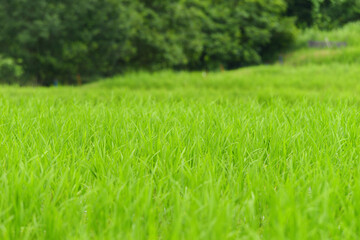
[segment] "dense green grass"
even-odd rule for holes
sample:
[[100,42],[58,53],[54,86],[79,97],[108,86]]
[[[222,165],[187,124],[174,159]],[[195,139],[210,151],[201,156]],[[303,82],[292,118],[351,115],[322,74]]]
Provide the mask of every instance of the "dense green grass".
[[264,66],[223,73],[212,73],[205,77],[200,73],[184,73],[132,74],[78,88],[32,88],[0,87],[0,98],[0,160],[0,239],[354,239],[359,237],[360,191],[360,167],[359,163],[360,119],[360,71],[358,66],[333,64],[329,66],[316,65],[303,67]]

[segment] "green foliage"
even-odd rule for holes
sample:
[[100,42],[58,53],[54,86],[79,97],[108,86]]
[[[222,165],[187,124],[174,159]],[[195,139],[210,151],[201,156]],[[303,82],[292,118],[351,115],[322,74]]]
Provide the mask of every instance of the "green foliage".
[[58,1],[36,0],[27,1],[19,0],[9,1],[1,0],[0,21],[4,26],[0,31],[0,51],[7,55],[22,60],[22,65],[26,74],[30,77],[35,77],[40,84],[51,84],[54,78],[58,78],[72,82],[77,74],[91,75],[95,73],[104,74],[111,74],[119,61],[125,61],[133,51],[129,40],[132,33],[132,24],[137,21],[131,10],[132,4],[122,1],[107,0],[103,1],[89,1],[85,0],[73,1]]
[[204,46],[205,50],[203,55],[201,61],[205,66],[224,64],[229,68],[235,68],[241,66],[252,64],[259,64],[270,58],[274,57],[280,51],[291,45],[294,39],[295,33],[291,19],[282,17],[282,13],[286,10],[286,4],[282,1],[268,1],[256,0],[254,1],[225,1],[221,3],[213,3],[208,6],[205,11],[207,18],[205,24],[206,40]]
[[294,29],[293,20],[283,16],[287,6],[283,0],[265,1],[261,0],[220,1],[179,0],[175,1],[119,0],[81,0],[77,1],[19,0],[0,0],[0,22],[4,26],[0,30],[0,53],[15,59],[21,59],[21,64],[27,77],[37,79],[39,84],[50,85],[55,78],[63,82],[75,83],[77,74],[86,77],[101,75],[106,76],[132,69],[159,69],[164,68],[187,69],[219,69],[220,65],[231,68],[252,64],[258,64],[273,58],[281,51],[292,44],[294,37]]
[[286,0],[288,6],[287,11],[287,15],[296,17],[296,24],[301,28],[305,28],[313,25],[313,21],[312,12],[313,4],[312,0]]
[[20,60],[19,63],[24,71],[24,79],[34,80],[43,85],[51,85],[55,78],[64,83],[77,83],[77,75],[85,81],[98,76],[109,76],[127,71],[140,69],[155,70],[167,68],[193,70],[219,70],[221,65],[228,69],[270,62],[277,58],[280,53],[292,46],[297,34],[294,22],[301,28],[312,27],[319,29],[331,29],[360,18],[360,2],[356,0],[245,0],[236,1],[198,0],[152,0],[81,0],[77,1],[61,0],[0,0],[0,41],[0,53],[8,58]]
[[345,23],[356,20],[360,20],[360,1],[356,0],[312,0],[315,6],[313,10],[314,24],[322,29],[330,29],[335,28]]
[[9,58],[2,58],[0,55],[0,82],[3,83],[11,84],[13,83],[20,82],[22,77],[23,77],[23,71],[20,65],[16,63],[13,59]]
[[359,20],[360,18],[360,1],[356,0],[287,0],[288,6],[287,14],[291,16],[297,16],[297,25],[303,28],[315,26],[321,29],[330,29],[338,27],[349,22]]

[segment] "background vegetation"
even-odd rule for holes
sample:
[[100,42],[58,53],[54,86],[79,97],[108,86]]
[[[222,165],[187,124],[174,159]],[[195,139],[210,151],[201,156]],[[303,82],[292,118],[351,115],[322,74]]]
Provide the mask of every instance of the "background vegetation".
[[330,29],[338,27],[346,23],[353,21],[359,20],[360,16],[360,2],[357,0],[286,0],[288,6],[287,15],[292,16],[296,16],[297,20],[296,21],[297,25],[302,28],[311,27],[316,27],[322,29]]
[[[359,18],[359,2],[355,0],[239,0],[220,1],[212,0],[152,0],[80,0],[76,1],[20,0],[0,0],[0,55],[12,62],[0,66],[0,78],[2,82],[32,83],[44,85],[53,84],[54,80],[70,84],[96,78],[100,76],[109,76],[127,71],[140,69],[155,70],[166,68],[189,70],[219,69],[221,65],[227,69],[268,62],[278,58],[279,53],[292,46],[297,33],[294,22],[299,27],[333,28]],[[22,70],[16,70],[20,66]]]
[[[321,65],[325,65],[333,63],[350,64],[356,64],[360,63],[360,22],[351,22],[340,28],[337,28],[333,30],[320,30],[316,28],[312,28],[304,30],[301,35],[298,36],[296,43],[296,51],[290,51],[284,55],[284,59],[285,65],[311,65],[316,64]],[[348,46],[339,48],[335,47],[317,48],[311,48],[307,47],[309,41],[315,41],[324,41],[346,42]]]

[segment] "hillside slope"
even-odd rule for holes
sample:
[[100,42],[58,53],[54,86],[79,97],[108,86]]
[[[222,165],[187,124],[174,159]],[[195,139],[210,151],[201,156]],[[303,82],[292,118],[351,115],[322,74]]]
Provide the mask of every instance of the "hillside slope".
[[[330,31],[321,31],[317,29],[308,29],[299,34],[297,44],[295,50],[285,55],[285,64],[299,66],[297,65],[320,64],[327,64],[332,63],[347,64],[360,63],[360,22],[353,22],[341,28]],[[346,42],[348,47],[334,48],[327,48],[319,49],[309,48],[307,45],[309,41],[327,41],[325,40],[336,42]]]

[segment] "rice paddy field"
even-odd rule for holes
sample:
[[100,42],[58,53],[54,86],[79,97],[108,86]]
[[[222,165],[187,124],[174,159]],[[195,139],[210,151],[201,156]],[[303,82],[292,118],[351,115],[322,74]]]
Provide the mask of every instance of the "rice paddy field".
[[335,63],[328,65],[284,66],[263,66],[206,75],[201,73],[162,72],[154,74],[136,73],[79,87],[40,88],[1,86],[0,94],[0,239],[357,239],[360,233],[360,94],[360,65]]

